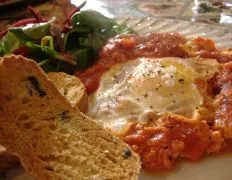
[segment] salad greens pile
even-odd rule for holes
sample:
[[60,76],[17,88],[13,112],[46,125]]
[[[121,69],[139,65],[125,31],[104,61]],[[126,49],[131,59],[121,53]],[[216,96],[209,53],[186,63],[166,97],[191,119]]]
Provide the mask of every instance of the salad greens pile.
[[97,59],[99,52],[101,48],[109,38],[121,34],[136,33],[124,25],[119,25],[112,19],[110,19],[95,11],[88,10],[75,13],[70,20],[71,28],[65,31],[59,30],[54,24],[55,19],[51,19],[50,21],[42,23],[30,24],[23,27],[19,27],[9,28],[7,33],[0,41],[0,56],[3,56],[13,54],[21,54],[34,60],[43,68],[45,72],[56,71],[63,71],[72,74],[77,70],[85,69]]

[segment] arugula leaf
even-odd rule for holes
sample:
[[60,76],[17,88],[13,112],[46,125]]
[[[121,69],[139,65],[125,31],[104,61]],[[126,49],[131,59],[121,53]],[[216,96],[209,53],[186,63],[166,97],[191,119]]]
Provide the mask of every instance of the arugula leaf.
[[109,35],[105,35],[104,33],[94,32],[83,34],[78,33],[74,30],[66,34],[65,39],[65,50],[71,55],[75,57],[77,62],[76,69],[84,69],[88,67],[88,65],[92,63],[98,56],[98,54],[101,48],[109,37]]
[[9,28],[8,33],[1,39],[0,44],[0,55],[2,56],[11,54],[17,49],[23,46],[28,42],[40,41],[40,39],[49,34],[49,30],[51,23],[55,20],[53,19],[48,22],[44,23],[30,24],[26,26],[22,27]]
[[77,70],[84,69],[91,65],[96,60],[101,49],[108,39],[116,35],[121,34],[136,33],[126,26],[117,24],[114,19],[110,19],[95,11],[88,10],[79,12],[73,15],[71,21],[73,29],[65,33],[63,31],[55,29],[52,25],[53,19],[48,22],[44,23],[31,24],[21,27],[10,28],[6,36],[0,40],[0,56],[11,54],[21,47],[26,48],[27,56],[35,60],[43,68],[45,72],[56,71],[63,71],[72,74]]
[[84,69],[88,67],[88,65],[92,64],[94,60],[98,58],[98,55],[102,47],[106,42],[109,38],[113,37],[118,34],[125,34],[130,33],[134,31],[124,25],[119,25],[112,19],[108,18],[101,14],[95,11],[88,10],[86,11],[82,11],[74,14],[71,20],[73,27],[73,29],[64,35],[64,47],[65,51],[75,57],[77,62],[76,69]]
[[[26,45],[28,47],[30,54],[30,56],[35,56],[35,60],[42,66],[45,71],[45,72],[54,71],[64,71],[64,67],[68,66],[70,67],[73,66],[74,68],[77,63],[76,62],[75,57],[62,54],[58,52],[54,49],[54,40],[52,36],[46,36],[41,39],[41,45],[36,44],[31,42],[27,42]],[[72,69],[70,69],[69,74],[71,70],[72,72]],[[59,64],[63,63],[62,64],[62,65]]]
[[26,42],[25,46],[28,48],[29,53],[29,57],[33,59],[37,62],[39,63],[40,62],[44,60],[44,59],[48,59],[48,55],[44,52],[43,51],[41,46],[37,44],[30,42]]
[[107,40],[111,37],[113,37],[117,34],[113,31],[111,30],[109,31],[99,32],[95,32],[89,35],[90,40],[91,38],[91,42],[93,49],[97,50],[95,51],[100,51],[103,46]]
[[32,39],[36,40],[40,39],[49,34],[49,30],[51,23],[55,20],[53,19],[49,21],[44,23],[31,24],[26,26],[22,28],[22,30],[25,34],[27,36]]
[[19,38],[22,40],[26,41],[39,40],[45,36],[49,34],[49,29],[52,23],[53,23],[55,19],[54,18],[49,21],[44,23],[41,23],[29,24],[23,27],[18,27],[10,28],[9,31],[13,33]]
[[97,30],[109,29],[113,27],[113,26],[117,24],[114,20],[106,17],[100,13],[96,11],[92,10],[85,10],[87,11],[82,11],[78,12],[72,16],[71,21],[71,22],[74,27],[77,26],[84,26],[89,27],[94,30],[96,31]]
[[0,52],[3,57],[3,55],[7,55],[11,54],[22,45],[22,43],[19,38],[18,38],[11,32],[9,32],[5,35],[7,36],[4,36],[0,42]]
[[84,69],[88,67],[89,63],[89,50],[87,49],[81,49],[79,50],[74,53],[73,54],[74,57],[75,55],[77,63],[76,68],[78,70]]

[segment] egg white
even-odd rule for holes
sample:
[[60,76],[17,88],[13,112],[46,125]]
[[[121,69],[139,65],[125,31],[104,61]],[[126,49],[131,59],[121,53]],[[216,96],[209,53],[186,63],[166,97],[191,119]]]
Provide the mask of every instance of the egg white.
[[127,127],[130,122],[147,122],[152,118],[154,119],[164,113],[172,113],[185,116],[192,119],[197,110],[202,104],[204,99],[201,94],[194,81],[199,78],[206,81],[213,77],[216,72],[218,71],[219,65],[216,60],[208,59],[185,59],[169,57],[167,58],[140,58],[114,65],[109,71],[105,72],[101,79],[99,88],[96,92],[89,96],[89,110],[88,115],[92,117],[99,122],[106,128],[110,128],[114,132],[118,133],[123,129]]

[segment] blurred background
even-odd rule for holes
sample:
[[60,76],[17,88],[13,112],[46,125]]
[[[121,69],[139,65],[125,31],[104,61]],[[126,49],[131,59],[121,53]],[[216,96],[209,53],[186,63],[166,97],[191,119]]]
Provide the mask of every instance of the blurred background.
[[[230,0],[220,1],[222,0],[119,0],[87,0],[87,5],[82,9],[94,9],[111,18],[118,17],[132,16],[139,17],[148,17],[146,16],[160,17],[193,21],[202,22],[212,24],[219,24],[225,26],[230,26],[232,23],[232,1]],[[57,23],[62,23],[67,15],[75,6],[79,6],[84,0],[14,0],[0,0],[0,29],[6,28],[9,24],[20,19],[30,17],[31,15],[28,11],[27,6],[30,5],[41,12],[42,16],[47,17],[57,16]]]

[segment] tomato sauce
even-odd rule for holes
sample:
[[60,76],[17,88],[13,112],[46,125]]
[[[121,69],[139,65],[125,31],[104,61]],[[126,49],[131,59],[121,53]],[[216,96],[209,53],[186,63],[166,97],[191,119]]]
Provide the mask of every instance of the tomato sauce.
[[208,58],[215,59],[219,60],[217,61],[221,63],[226,63],[232,61],[232,52],[229,54],[223,53],[219,51],[211,51],[213,52],[205,51],[202,51],[198,52],[198,55],[203,58]]
[[178,116],[171,116],[161,119],[162,123],[158,126],[150,126],[144,127],[139,124],[133,124],[130,128],[127,133],[124,137],[125,142],[127,142],[140,156],[143,163],[142,164],[144,168],[150,171],[154,171],[166,169],[171,169],[174,167],[176,159],[182,157],[192,160],[199,160],[204,154],[207,149],[210,145],[210,139],[211,133],[207,124],[203,121],[195,121]]
[[105,66],[99,63],[99,64],[94,65],[86,70],[78,72],[75,74],[84,84],[85,85],[87,94],[89,94],[93,92],[98,88],[101,76],[107,69]]
[[225,53],[216,49],[214,41],[202,38],[198,38],[187,42],[183,37],[176,33],[154,33],[146,35],[123,35],[114,37],[107,42],[100,53],[100,57],[93,66],[83,71],[75,73],[82,80],[86,87],[88,95],[98,88],[101,77],[103,73],[116,63],[123,62],[139,57],[177,57],[184,58],[193,57],[212,58],[218,60],[222,65],[219,74],[208,82],[208,95],[215,98],[218,104],[214,105],[212,115],[210,123],[205,120],[195,120],[173,115],[159,119],[159,124],[148,124],[134,123],[119,136],[134,149],[133,150],[139,154],[141,158],[143,168],[153,172],[167,170],[174,168],[177,159],[184,158],[195,161],[200,159],[206,154],[223,152],[228,151],[232,151],[232,91],[232,64],[223,64],[232,61],[232,53]]
[[192,40],[190,46],[194,49],[194,53],[190,52],[185,48],[188,44],[185,38],[177,33],[152,33],[145,35],[121,35],[110,39],[103,48],[100,53],[99,58],[93,66],[85,70],[76,73],[75,75],[82,80],[86,87],[88,94],[92,93],[98,88],[101,75],[112,66],[117,63],[123,62],[139,57],[153,57],[157,58],[168,57],[177,57],[182,58],[193,57],[197,57],[217,59],[219,63],[224,63],[232,61],[232,53],[224,53],[217,50],[213,41],[199,37]]
[[131,59],[139,57],[157,57],[157,58],[170,56],[175,57],[184,57],[188,54],[180,46],[187,42],[184,38],[177,33],[154,33],[146,35],[125,35],[117,36],[109,40],[103,48],[100,53],[100,57],[93,66],[83,71],[76,73],[76,76],[85,84],[88,94],[94,92],[98,87],[101,75],[108,69],[115,64],[120,62],[124,62]]
[[225,64],[222,69],[220,74],[218,76],[218,81],[221,91],[219,95],[218,95],[216,99],[218,103],[218,109],[216,110],[215,121],[213,128],[213,129],[222,131],[223,134],[225,138],[227,138],[232,139],[232,62]]

